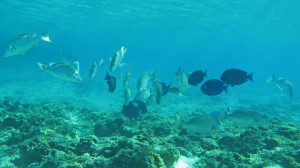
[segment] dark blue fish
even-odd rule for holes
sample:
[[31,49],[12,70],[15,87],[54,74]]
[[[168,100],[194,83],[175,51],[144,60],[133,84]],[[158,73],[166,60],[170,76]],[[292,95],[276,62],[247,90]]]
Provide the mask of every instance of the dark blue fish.
[[207,80],[201,87],[202,88],[200,88],[203,93],[209,96],[212,96],[220,94],[223,90],[227,93],[227,91],[228,85],[224,85],[226,84],[224,82],[217,79],[209,79],[211,80]]
[[146,105],[143,101],[137,100],[133,100],[128,103],[128,105],[125,105],[124,103],[122,110],[122,114],[124,114],[126,116],[130,118],[136,118],[147,112],[148,112]]
[[253,82],[253,73],[248,74],[248,73],[242,70],[238,69],[226,69],[228,70],[224,71],[220,78],[223,81],[227,84],[232,86],[236,85],[240,85],[248,81],[249,80]]
[[107,79],[107,83],[109,87],[109,92],[113,92],[116,88],[116,78],[114,76],[110,76],[108,73],[108,71],[105,78],[106,81]]
[[204,72],[200,70],[197,71],[195,71],[190,74],[189,73],[188,79],[188,83],[191,85],[196,86],[204,80],[204,77],[208,76],[205,74],[207,74],[207,70]]

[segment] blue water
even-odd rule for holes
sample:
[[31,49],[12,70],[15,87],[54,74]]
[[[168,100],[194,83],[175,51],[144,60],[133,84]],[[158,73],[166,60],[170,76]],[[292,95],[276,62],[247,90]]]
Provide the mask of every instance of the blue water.
[[[133,78],[138,78],[144,71],[157,70],[159,79],[166,82],[175,81],[173,76],[179,65],[188,73],[198,69],[208,69],[208,78],[219,78],[223,71],[229,68],[239,68],[249,72],[254,72],[255,83],[249,82],[239,88],[247,92],[258,91],[254,94],[272,96],[276,90],[265,84],[265,80],[273,73],[290,80],[295,86],[296,98],[300,96],[297,87],[300,83],[299,73],[300,61],[300,10],[300,1],[294,0],[285,1],[281,0],[275,2],[270,0],[254,1],[249,0],[239,1],[210,0],[200,1],[185,1],[175,0],[159,1],[149,0],[141,2],[132,0],[122,1],[98,1],[94,0],[84,1],[77,0],[53,1],[42,1],[0,0],[0,6],[1,36],[0,43],[2,54],[8,41],[20,34],[30,32],[41,33],[49,29],[52,43],[40,42],[39,47],[32,48],[24,56],[20,55],[8,58],[0,58],[1,75],[2,81],[23,81],[36,79],[41,82],[46,79],[55,80],[45,74],[40,74],[35,62],[59,62],[61,49],[65,53],[77,57],[81,65],[81,73],[84,79],[88,80],[88,73],[91,63],[104,57],[103,75],[97,76],[98,80],[102,79],[106,70],[109,66],[109,59],[123,45],[127,46],[128,50],[123,61],[131,65]],[[115,74],[125,72],[128,68],[121,68]]]
[[[183,156],[201,159],[196,167],[214,167],[212,163],[216,162],[215,167],[233,167],[228,163],[234,163],[248,167],[295,167],[299,166],[299,125],[293,125],[287,121],[292,121],[296,124],[300,123],[300,77],[300,0],[138,0],[0,0],[0,162],[0,167],[63,167],[67,165],[97,165],[101,164],[107,167],[129,167],[137,161],[145,162],[149,165],[159,161],[159,152],[166,150],[165,157],[175,156],[175,150]],[[254,74],[254,82],[248,81],[242,85],[229,88],[228,92],[215,96],[207,96],[200,91],[201,83],[198,87],[190,86],[180,94],[169,93],[163,97],[159,105],[149,105],[146,118],[128,119],[121,114],[123,102],[123,90],[122,83],[130,64],[132,76],[130,81],[131,101],[137,92],[136,84],[140,75],[147,71],[157,70],[158,81],[176,84],[175,73],[179,66],[187,73],[199,70],[208,70],[207,79],[219,79],[221,74],[228,68],[238,68]],[[62,62],[61,51],[78,59],[80,63],[80,73],[84,81],[80,83],[70,82],[57,79],[40,70],[36,63]],[[6,58],[2,56],[9,41],[18,35],[31,32],[40,34],[49,30],[51,43],[40,41],[39,46],[31,49],[25,54]],[[117,77],[117,89],[110,94],[104,77],[109,69],[110,59],[124,45],[128,49],[123,62],[128,64],[110,74]],[[272,73],[279,77],[283,77],[293,83],[295,88],[294,99],[282,94],[273,83],[265,83]],[[104,62],[94,79],[90,80],[88,76],[91,65],[102,58]],[[213,112],[219,113],[217,130],[211,131],[215,119],[208,115]],[[208,134],[214,133],[212,137],[201,139],[198,130]],[[178,129],[182,126],[186,126],[186,131]],[[231,118],[222,119],[228,113]],[[156,131],[164,135],[154,135]],[[234,111],[240,112],[235,115]]]

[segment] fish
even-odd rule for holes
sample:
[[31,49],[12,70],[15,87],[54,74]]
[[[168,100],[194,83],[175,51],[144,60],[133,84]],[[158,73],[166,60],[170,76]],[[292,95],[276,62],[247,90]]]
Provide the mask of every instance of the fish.
[[75,62],[78,61],[78,58],[75,57],[71,55],[66,55],[62,52],[64,51],[61,51],[61,58],[63,63],[67,64],[77,66],[73,64],[75,63],[73,62],[77,63]]
[[161,86],[162,90],[162,96],[164,96],[169,92],[171,85],[169,84],[168,86],[166,82],[159,82]]
[[224,71],[220,78],[221,80],[227,84],[232,86],[236,85],[240,85],[248,81],[249,80],[253,82],[253,73],[249,73],[239,69],[226,69],[228,70]]
[[134,98],[134,100],[140,100],[144,102],[146,102],[149,98],[151,96],[151,92],[150,89],[144,89],[142,90],[137,92],[137,93]]
[[123,45],[120,50],[116,52],[116,54],[111,58],[109,59],[111,60],[110,69],[111,72],[115,71],[118,67],[121,67],[125,65],[125,63],[122,63],[122,61],[127,50],[127,47],[126,49]]
[[39,35],[38,35],[34,33],[27,33],[16,36],[15,38],[9,41],[7,45],[5,50],[4,57],[9,57],[17,55],[25,55],[26,52],[32,48],[38,46],[38,43],[41,41],[51,42],[50,38],[49,37],[49,31],[47,31]]
[[203,72],[202,70],[197,70],[199,71],[195,71],[188,75],[188,82],[189,84],[194,86],[198,86],[198,84],[202,82],[204,79],[204,77],[207,77],[207,70]]
[[205,94],[209,96],[212,96],[217,95],[224,91],[227,93],[228,85],[227,86],[224,82],[217,79],[210,79],[208,80],[201,86],[200,90]]
[[239,109],[232,112],[232,113],[225,116],[224,115],[224,120],[226,120],[235,125],[245,126],[249,126],[265,124],[269,122],[269,120],[266,115],[265,115],[258,111],[251,109]]
[[179,67],[174,76],[175,76],[177,82],[177,86],[178,88],[181,92],[186,90],[188,85],[188,78],[187,74],[183,71],[182,72],[180,65]]
[[289,81],[281,77],[282,78],[276,78],[275,74],[271,74],[273,75],[267,80],[267,83],[273,82],[278,89],[285,95],[286,95],[291,98],[295,97],[294,96],[294,85]]
[[150,80],[150,76],[148,72],[144,72],[139,78],[138,80],[137,87],[138,92],[140,92],[145,89],[147,89],[148,84]]
[[220,131],[220,127],[215,127],[219,125],[218,124],[214,117],[213,117],[210,115],[201,115],[197,116],[194,116],[187,121],[182,123],[182,128],[184,129],[190,134],[198,135],[203,136],[208,136],[217,131]]
[[131,70],[130,66],[128,66],[128,70],[123,82],[123,85],[124,87],[128,87],[130,78],[131,76]]
[[50,63],[49,66],[47,66],[43,64],[38,62],[38,65],[42,72],[43,71],[44,71],[50,75],[57,78],[68,81],[75,82],[82,82],[83,80],[79,73],[79,62],[73,63],[76,64],[77,64],[77,66],[73,66],[68,64],[60,63]]
[[97,62],[94,62],[91,67],[89,73],[89,78],[91,79],[95,77],[98,67],[98,66]]
[[131,92],[129,87],[127,86],[125,86],[123,92],[124,104],[127,105],[128,105],[131,95]]
[[105,79],[107,82],[109,89],[108,91],[112,93],[116,88],[116,77],[112,76],[111,77],[107,71],[107,73]]
[[211,117],[212,115],[213,119],[214,117],[218,124],[219,123],[220,125],[220,120],[223,116],[223,115],[222,111],[214,111],[212,112],[211,113]]
[[103,63],[104,61],[102,57],[99,63],[99,66],[102,67],[103,65]]
[[162,96],[162,88],[161,84],[157,81],[153,81],[155,82],[152,82],[153,93],[151,93],[155,96],[156,104],[160,104]]
[[143,101],[137,100],[133,100],[128,103],[128,105],[123,105],[122,110],[122,112],[121,113],[127,117],[132,118],[137,118],[141,116],[143,114],[148,112],[147,106],[146,105]]

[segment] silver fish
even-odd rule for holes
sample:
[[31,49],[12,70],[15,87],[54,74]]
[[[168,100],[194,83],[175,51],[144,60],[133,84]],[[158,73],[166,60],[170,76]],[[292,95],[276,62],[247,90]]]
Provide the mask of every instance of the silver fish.
[[285,95],[289,96],[291,98],[295,97],[294,96],[294,88],[293,84],[289,81],[283,78],[276,78],[275,74],[271,74],[273,75],[267,80],[268,83],[273,82],[274,82],[275,86]]
[[150,76],[148,72],[144,72],[139,78],[137,85],[137,89],[139,93],[140,92],[143,90],[147,89],[148,84],[150,79]]
[[161,84],[157,81],[155,81],[152,83],[152,87],[153,93],[151,93],[155,96],[156,104],[160,104],[162,96],[162,88]]
[[123,92],[124,104],[127,105],[128,105],[131,95],[131,92],[129,87],[125,86]]
[[135,100],[139,100],[145,102],[148,100],[151,95],[150,89],[144,89],[140,91],[136,94],[136,95],[134,99]]
[[81,76],[79,74],[79,62],[75,62],[73,63],[78,65],[77,66],[73,66],[68,64],[60,63],[53,63],[49,64],[49,66],[44,65],[41,63],[37,63],[41,70],[46,72],[50,75],[57,78],[68,81],[75,82],[82,82],[83,80]]
[[89,76],[90,79],[94,78],[94,76],[95,76],[97,72],[98,66],[97,62],[94,62],[91,67],[90,69]]
[[181,70],[181,67],[179,67],[174,76],[175,76],[177,83],[178,89],[181,91],[183,91],[187,89],[188,83],[188,76],[185,72]]
[[129,65],[127,73],[123,82],[123,86],[126,87],[128,87],[130,78],[131,76],[131,69]]
[[22,34],[14,38],[13,40],[9,41],[8,45],[6,47],[5,54],[4,52],[4,57],[8,57],[22,54],[23,55],[30,49],[39,45],[37,44],[41,41],[51,42],[51,40],[49,38],[49,32],[47,31],[39,35],[38,35],[34,33],[30,33]]
[[116,54],[110,59],[111,61],[110,67],[110,71],[112,72],[118,68],[119,67],[121,67],[125,65],[125,63],[122,63],[122,61],[127,50],[123,45],[120,50],[116,52]]

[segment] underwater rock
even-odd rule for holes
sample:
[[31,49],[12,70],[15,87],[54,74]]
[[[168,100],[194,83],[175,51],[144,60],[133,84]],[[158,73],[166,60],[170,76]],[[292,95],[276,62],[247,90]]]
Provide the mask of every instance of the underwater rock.
[[127,106],[124,103],[122,110],[122,114],[123,114],[127,117],[132,118],[136,118],[147,112],[148,112],[146,105],[143,101],[137,100],[133,100],[135,101],[130,101]]
[[291,126],[281,126],[279,127],[278,128],[277,132],[280,136],[281,135],[292,140],[299,141],[300,139],[300,130],[298,128]]
[[16,159],[13,163],[19,167],[26,167],[35,162],[42,162],[43,158],[51,153],[52,150],[51,149],[46,140],[42,140],[41,138],[35,138],[31,140],[27,140],[19,145],[18,146],[19,150],[20,148],[20,158]]
[[171,147],[169,148],[165,148],[164,150],[160,151],[159,152],[160,156],[163,160],[165,165],[167,166],[165,167],[172,167],[177,160],[179,159],[180,155],[179,149],[178,151],[175,147]]
[[117,145],[119,150],[115,156],[111,158],[110,167],[127,168],[166,168],[162,158],[161,158],[159,154],[154,151],[152,146],[149,145],[132,139],[120,139],[120,140]]
[[266,145],[265,144],[265,149],[270,150],[272,150],[276,147],[278,147],[279,143],[277,140],[273,139],[265,139],[264,142]]
[[262,136],[258,129],[253,128],[249,127],[251,128],[248,128],[242,133],[238,136],[228,136],[230,135],[224,136],[217,141],[219,142],[217,142],[221,149],[225,149],[229,151],[237,152],[244,155],[244,156],[248,156],[251,154],[255,154],[259,151],[263,149],[263,147],[264,147],[262,142],[264,137]]
[[217,143],[214,139],[208,138],[202,138],[200,141],[200,143],[203,149],[206,149],[204,150],[209,151],[214,150],[219,148]]
[[122,118],[118,118],[113,120],[109,119],[100,123],[96,124],[94,130],[94,134],[98,137],[107,137],[113,135],[115,133],[119,132],[124,122]]
[[75,153],[78,155],[83,155],[81,154],[87,153],[95,155],[95,154],[99,153],[100,148],[99,147],[97,144],[98,140],[99,139],[95,136],[91,135],[92,136],[88,136],[81,138],[79,143],[77,144],[75,149],[74,152]]

